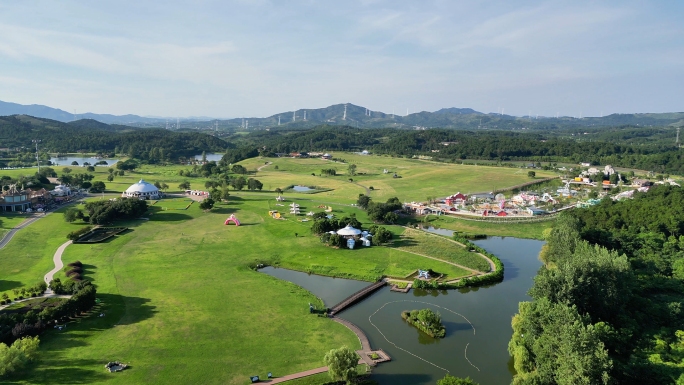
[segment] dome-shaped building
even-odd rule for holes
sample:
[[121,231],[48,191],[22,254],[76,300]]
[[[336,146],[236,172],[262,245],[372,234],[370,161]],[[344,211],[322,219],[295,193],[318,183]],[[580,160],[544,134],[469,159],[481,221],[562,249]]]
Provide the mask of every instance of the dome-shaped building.
[[122,195],[122,197],[136,198],[143,199],[159,199],[160,195],[159,191],[157,187],[141,179],[140,181],[130,186]]

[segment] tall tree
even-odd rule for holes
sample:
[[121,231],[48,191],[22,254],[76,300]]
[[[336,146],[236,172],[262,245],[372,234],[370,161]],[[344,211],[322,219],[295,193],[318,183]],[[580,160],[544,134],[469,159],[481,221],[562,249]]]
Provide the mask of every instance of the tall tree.
[[350,384],[357,377],[356,367],[358,363],[359,357],[356,353],[347,347],[345,346],[338,349],[332,349],[325,355],[324,360],[325,363],[328,368],[328,373],[333,380],[341,380],[346,382],[346,384]]

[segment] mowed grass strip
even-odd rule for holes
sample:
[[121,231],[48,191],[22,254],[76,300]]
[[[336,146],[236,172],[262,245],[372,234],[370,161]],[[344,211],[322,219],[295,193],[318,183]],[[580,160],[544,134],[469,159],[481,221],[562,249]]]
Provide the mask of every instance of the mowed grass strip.
[[483,272],[488,272],[490,267],[487,261],[475,253],[472,253],[459,245],[451,241],[440,236],[428,234],[422,231],[406,228],[402,234],[399,240],[395,241],[395,247],[399,249],[430,256],[438,258]]
[[543,234],[544,230],[552,228],[556,219],[525,223],[511,223],[487,221],[480,221],[456,218],[449,216],[431,216],[426,223],[437,228],[443,228],[469,234],[484,234],[490,236],[511,236],[520,238],[544,240]]

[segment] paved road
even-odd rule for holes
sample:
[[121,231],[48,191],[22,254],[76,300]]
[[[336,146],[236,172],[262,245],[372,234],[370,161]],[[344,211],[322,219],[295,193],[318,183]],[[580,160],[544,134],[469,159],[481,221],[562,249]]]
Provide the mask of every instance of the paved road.
[[10,230],[0,241],[0,249],[4,248],[11,240],[17,231],[29,225],[45,215],[34,214],[21,223],[16,227]]
[[[50,212],[38,213],[34,213],[24,221],[14,228],[7,233],[0,241],[0,249],[4,248],[11,240],[18,230],[23,229],[37,220],[53,213],[55,211],[48,211]],[[73,204],[77,202],[83,198],[79,198],[71,202],[67,203],[62,206],[63,207]]]

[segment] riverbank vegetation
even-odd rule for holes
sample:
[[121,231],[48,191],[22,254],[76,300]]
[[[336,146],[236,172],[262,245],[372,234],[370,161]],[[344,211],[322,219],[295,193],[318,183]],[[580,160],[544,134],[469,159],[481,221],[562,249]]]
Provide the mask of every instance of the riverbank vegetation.
[[440,314],[429,309],[423,309],[419,310],[402,311],[401,316],[407,323],[414,326],[428,335],[434,338],[444,338],[446,334],[446,330],[441,321],[441,316]]
[[540,256],[547,266],[540,270],[529,293],[533,301],[520,303],[519,313],[513,319],[513,336],[509,344],[509,351],[514,359],[516,372],[514,384],[567,384],[584,383],[607,384],[659,384],[684,382],[684,330],[684,313],[681,308],[684,300],[683,270],[684,262],[684,192],[680,187],[658,186],[645,193],[636,193],[634,199],[618,202],[604,200],[597,206],[573,211],[560,218]]

